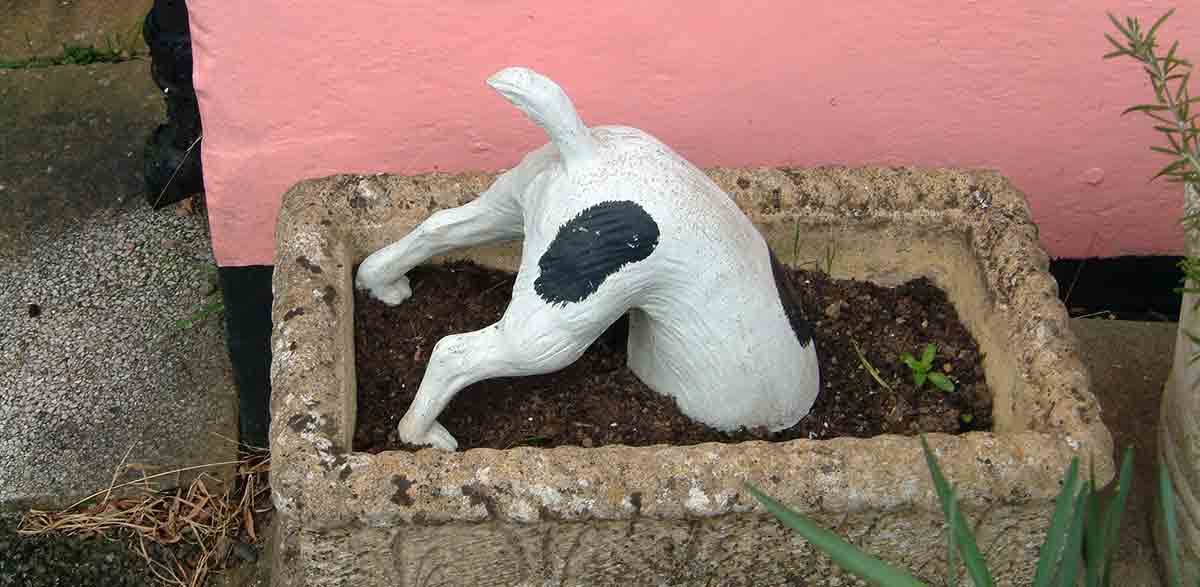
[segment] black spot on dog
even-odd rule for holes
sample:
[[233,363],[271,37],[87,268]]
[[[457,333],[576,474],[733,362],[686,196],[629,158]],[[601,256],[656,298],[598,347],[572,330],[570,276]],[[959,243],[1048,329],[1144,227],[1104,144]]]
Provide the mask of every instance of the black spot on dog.
[[311,273],[318,274],[322,273],[322,269],[317,265],[313,263],[305,256],[301,256],[297,258],[297,264],[311,272]]
[[640,515],[642,507],[642,492],[634,492],[630,494],[630,500],[636,514]]
[[392,484],[396,486],[397,490],[389,500],[400,506],[411,506],[414,502],[413,498],[409,495],[409,489],[413,486],[413,482],[403,476],[397,475],[391,478]]
[[750,187],[751,184],[750,181],[743,177],[739,177],[736,182],[737,186],[742,189],[746,189]]
[[811,342],[813,331],[812,325],[804,318],[798,297],[795,293],[788,278],[786,271],[782,266],[772,251],[768,250],[774,279],[779,298],[794,334],[801,345],[806,347]]
[[659,227],[651,216],[638,204],[628,201],[609,201],[597,204],[582,211],[560,228],[547,250],[539,260],[540,275],[535,282],[535,290],[542,299],[552,304],[579,302],[585,299],[597,290],[607,277],[615,273],[626,265],[646,259],[657,246],[660,234]]
[[297,316],[302,316],[306,313],[304,307],[300,306],[292,309],[285,313],[284,317],[284,321],[287,321]]
[[28,317],[32,318],[36,318],[40,316],[42,312],[41,308],[39,304],[34,303],[29,305],[28,303],[27,310]]

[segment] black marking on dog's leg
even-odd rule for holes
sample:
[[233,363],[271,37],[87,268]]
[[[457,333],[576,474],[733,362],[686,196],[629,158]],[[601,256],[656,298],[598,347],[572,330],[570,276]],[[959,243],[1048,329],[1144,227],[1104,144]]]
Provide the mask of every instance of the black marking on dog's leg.
[[802,309],[799,303],[799,298],[794,291],[785,269],[778,260],[772,251],[768,249],[772,272],[779,298],[792,329],[800,344],[805,347],[811,342],[813,331],[812,325],[804,318]]
[[630,201],[606,201],[585,209],[561,227],[538,263],[540,274],[534,284],[536,293],[545,301],[552,304],[578,302],[584,300],[598,289],[605,279],[626,265],[646,259],[657,246],[660,234],[659,227],[651,216],[639,205]]

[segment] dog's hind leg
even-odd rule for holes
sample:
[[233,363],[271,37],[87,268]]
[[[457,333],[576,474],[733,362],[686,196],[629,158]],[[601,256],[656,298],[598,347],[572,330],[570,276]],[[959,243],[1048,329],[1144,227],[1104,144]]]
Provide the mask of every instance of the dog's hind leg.
[[485,379],[543,374],[563,369],[576,361],[604,330],[622,315],[626,308],[612,300],[589,299],[585,302],[568,306],[554,306],[541,299],[519,277],[512,302],[499,322],[477,331],[444,337],[435,345],[416,396],[398,426],[400,440],[415,445],[428,445],[452,451],[458,446],[455,439],[435,420],[452,398],[466,386]]
[[512,178],[501,175],[493,185],[476,199],[464,205],[436,212],[399,240],[369,255],[359,267],[356,278],[356,287],[368,290],[372,295],[390,305],[396,305],[408,298],[411,293],[406,273],[419,264],[434,256],[443,254],[459,248],[516,239],[522,236],[523,221],[521,209],[512,194]]

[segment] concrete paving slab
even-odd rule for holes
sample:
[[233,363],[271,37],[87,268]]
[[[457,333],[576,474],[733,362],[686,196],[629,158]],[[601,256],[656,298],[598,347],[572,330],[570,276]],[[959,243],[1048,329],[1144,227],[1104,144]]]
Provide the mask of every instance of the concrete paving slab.
[[149,74],[150,60],[135,60],[121,63],[22,70],[0,70],[0,138],[0,199],[6,212],[0,215],[0,257],[25,255],[33,229],[47,228],[51,235],[58,234],[74,221],[140,198],[143,191],[142,154],[147,135],[165,118],[165,106]]
[[60,54],[63,44],[104,48],[111,43],[122,49],[131,48],[145,54],[146,48],[141,38],[141,24],[154,0],[5,0],[0,3],[0,13],[5,17],[0,23],[0,58],[13,59]]
[[198,215],[179,217],[172,208],[155,212],[139,201],[135,207],[86,217],[53,237],[44,229],[33,234],[28,255],[4,261],[0,294],[0,455],[0,502],[59,503],[106,487],[123,458],[150,471],[233,459],[237,448],[230,439],[236,438],[236,399],[219,315],[188,328],[175,323],[194,315],[206,304],[219,299],[210,280],[213,265],[203,220]]
[[1157,472],[1156,446],[1161,394],[1168,373],[1177,324],[1169,322],[1141,322],[1094,319],[1074,319],[1070,325],[1080,340],[1084,361],[1092,376],[1093,388],[1102,406],[1102,417],[1113,433],[1118,455],[1127,447],[1135,447],[1133,483],[1127,507],[1122,519],[1121,541],[1114,569],[1114,584],[1151,587],[1162,584],[1152,533],[1153,509],[1156,505]]
[[219,314],[194,327],[180,328],[175,324],[220,297],[212,294],[215,271],[207,228],[202,214],[179,216],[173,208],[152,212],[142,198],[142,143],[165,113],[146,60],[121,63],[0,72],[0,199],[6,212],[0,216],[0,437],[0,509],[28,503],[58,504],[107,486],[121,461],[142,465],[147,472],[232,459],[236,452],[236,427],[236,399]]

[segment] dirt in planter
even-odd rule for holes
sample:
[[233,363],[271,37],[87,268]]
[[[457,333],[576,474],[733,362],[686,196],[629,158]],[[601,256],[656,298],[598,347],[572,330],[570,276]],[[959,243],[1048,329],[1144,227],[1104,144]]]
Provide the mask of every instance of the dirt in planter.
[[[984,381],[981,354],[943,292],[922,278],[891,289],[860,281],[832,279],[819,271],[796,269],[788,272],[806,315],[813,323],[823,385],[812,411],[794,427],[774,434],[749,429],[728,434],[690,420],[679,411],[673,399],[652,392],[626,367],[625,320],[618,321],[576,363],[558,372],[539,376],[485,380],[460,391],[438,419],[458,441],[460,449],[487,447],[501,449],[519,446],[685,445],[711,441],[732,442],[754,439],[777,441],[800,438],[867,437],[888,433],[909,435],[921,432],[957,433],[991,428],[991,395]],[[510,299],[513,275],[462,261],[447,265],[418,267],[409,273],[414,296],[392,308],[359,291],[355,296],[358,403],[354,450],[369,452],[410,448],[399,442],[395,428],[419,387],[432,346],[446,335],[476,330],[499,320]],[[905,351],[919,359],[926,343],[938,345],[934,367],[956,382],[954,392],[943,392],[927,382],[918,390],[900,357]],[[876,381],[859,359],[855,345],[889,388]]]

